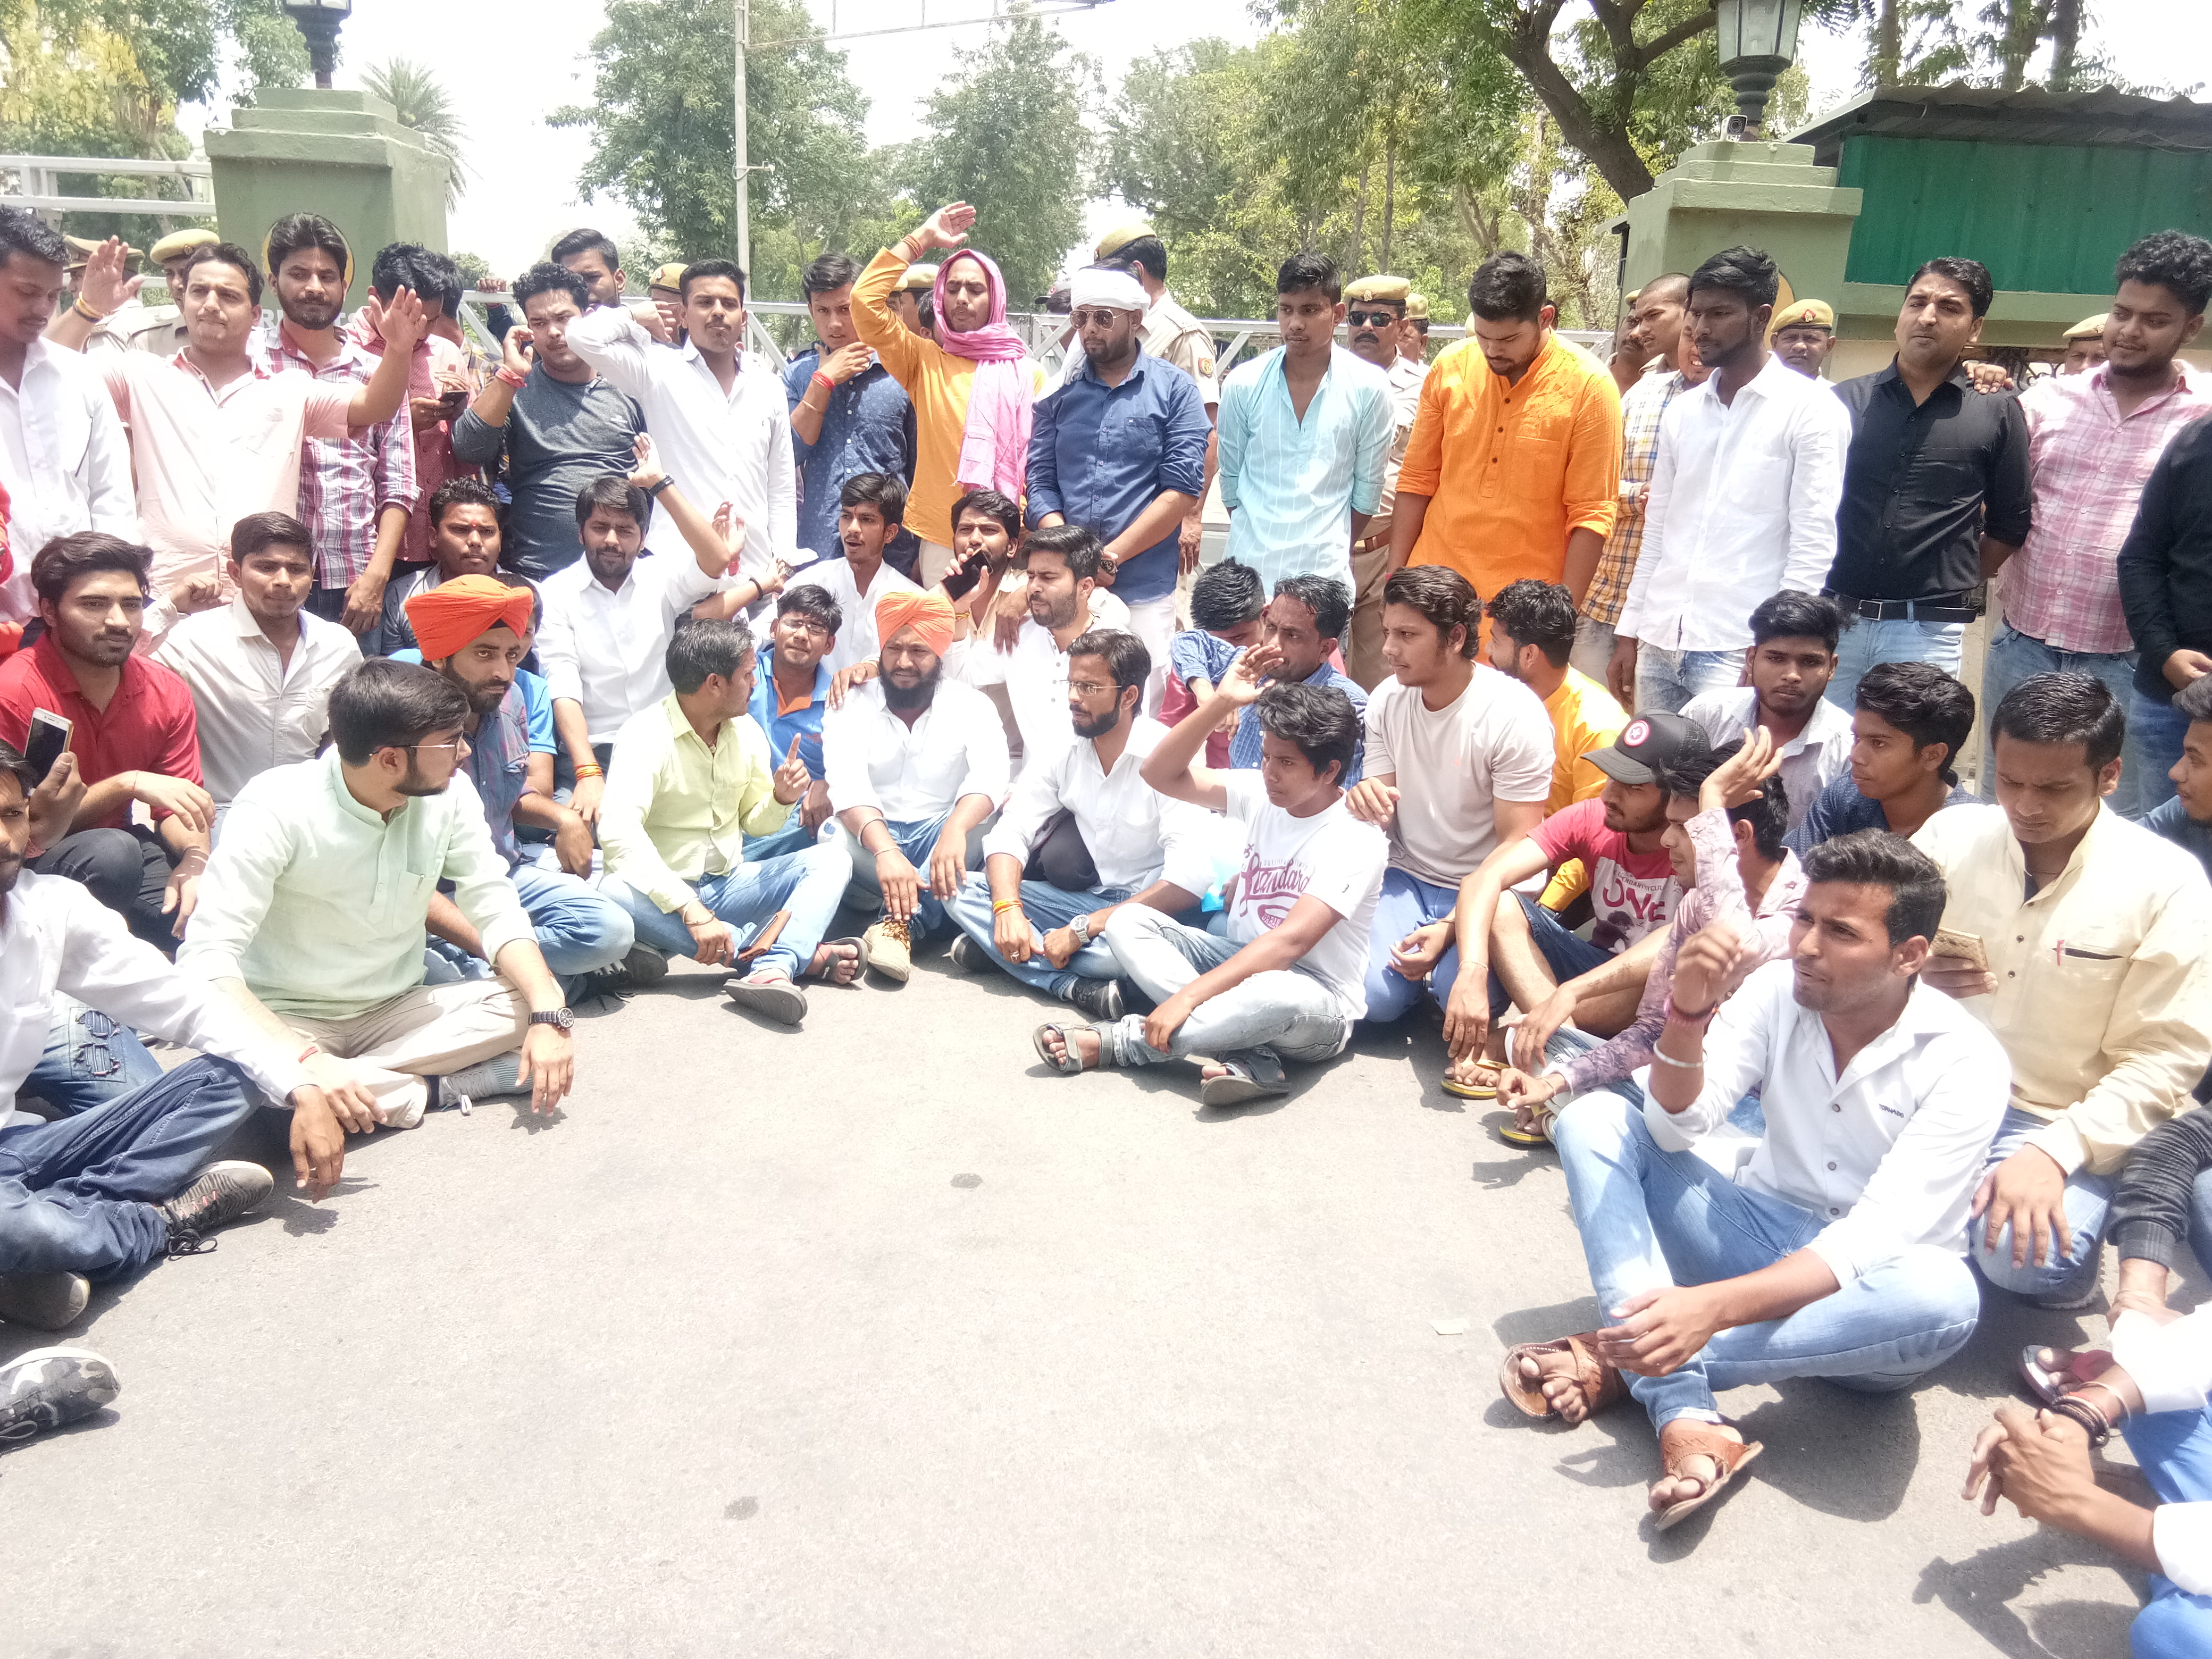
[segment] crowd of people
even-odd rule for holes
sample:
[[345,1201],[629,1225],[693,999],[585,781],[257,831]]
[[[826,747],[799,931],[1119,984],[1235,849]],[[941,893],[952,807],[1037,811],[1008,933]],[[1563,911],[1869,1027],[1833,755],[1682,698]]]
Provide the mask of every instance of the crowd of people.
[[[2090,358],[2022,386],[1974,357],[1994,291],[1974,260],[1931,258],[1906,288],[1888,367],[1831,385],[1832,307],[1778,299],[1775,262],[1740,246],[1631,295],[1609,362],[1559,334],[1540,263],[1507,252],[1473,273],[1468,339],[1429,359],[1425,304],[1407,282],[1297,252],[1279,270],[1278,346],[1223,374],[1149,225],[1120,227],[1073,276],[1060,364],[1032,356],[958,203],[867,263],[829,252],[804,274],[815,345],[777,374],[747,348],[745,272],[719,257],[660,268],[639,303],[607,238],[577,229],[506,289],[493,356],[464,331],[453,261],[411,243],[378,249],[354,313],[355,251],[326,218],[289,214],[255,252],[191,231],[155,247],[172,303],[146,307],[119,243],[71,252],[35,217],[0,208],[0,647],[1,1053],[0,1318],[65,1329],[98,1280],[185,1253],[273,1193],[270,1170],[207,1158],[256,1110],[288,1112],[297,1189],[328,1194],[355,1136],[503,1095],[550,1111],[572,1087],[572,1005],[649,990],[678,956],[726,969],[728,995],[762,1019],[799,1026],[813,985],[901,984],[927,940],[960,972],[1009,974],[1044,1001],[1032,1043],[1048,1076],[1193,1061],[1208,1107],[1281,1097],[1367,1024],[1438,1019],[1452,1094],[1496,1103],[1510,1144],[1559,1156],[1605,1325],[1508,1352],[1500,1386],[1528,1414],[1576,1421],[1633,1395],[1658,1431],[1657,1526],[1706,1506],[1759,1454],[1717,1409],[1724,1389],[1802,1376],[1868,1390],[1906,1389],[1970,1340],[1986,1294],[2087,1306],[2108,1238],[2122,1258],[2112,1353],[2026,1355],[2041,1415],[2006,1408],[1973,1452],[1974,1489],[2100,1538],[2160,1574],[2136,1650],[2179,1654],[2212,1644],[2212,1334],[2166,1308],[2179,1244],[2212,1259],[2212,384],[2183,359],[2212,299],[2212,245],[2169,230],[2124,249]],[[0,1435],[66,1421],[113,1395],[106,1360],[55,1347],[0,1371]],[[2090,1445],[2124,1424],[2163,1504],[2122,1516],[2088,1480]],[[1959,675],[1990,581],[2002,605],[1978,699]],[[1204,564],[1203,503],[1218,489],[1226,556]]]

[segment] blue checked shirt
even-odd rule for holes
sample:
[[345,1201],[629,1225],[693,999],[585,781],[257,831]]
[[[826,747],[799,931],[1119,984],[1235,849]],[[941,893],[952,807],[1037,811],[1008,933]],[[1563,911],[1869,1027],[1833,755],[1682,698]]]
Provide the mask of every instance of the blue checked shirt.
[[[1164,492],[1173,490],[1197,498],[1203,486],[1204,456],[1210,428],[1201,393],[1188,374],[1139,349],[1135,362],[1118,386],[1100,381],[1086,357],[1079,374],[1036,404],[1027,465],[1027,506],[1032,526],[1047,514],[1057,514],[1107,542],[1126,529]],[[1154,545],[1121,559],[1113,592],[1127,605],[1157,599],[1173,592],[1179,575],[1179,519]]]
[[1393,397],[1386,374],[1340,347],[1332,347],[1331,364],[1300,422],[1285,386],[1281,347],[1237,368],[1223,385],[1218,413],[1218,467],[1222,501],[1231,515],[1227,555],[1255,568],[1269,592],[1282,579],[1303,574],[1331,577],[1356,592],[1350,563],[1352,514],[1372,514],[1379,505],[1395,427]]

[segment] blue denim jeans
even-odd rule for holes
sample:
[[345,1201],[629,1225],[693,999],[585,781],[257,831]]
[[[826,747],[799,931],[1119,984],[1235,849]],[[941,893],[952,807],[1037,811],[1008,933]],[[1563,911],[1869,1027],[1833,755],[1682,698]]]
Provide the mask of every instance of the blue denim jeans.
[[[635,928],[627,910],[586,881],[559,870],[526,862],[514,869],[511,878],[549,969],[558,977],[565,999],[573,1004],[587,993],[589,973],[623,961],[635,942]],[[427,942],[424,983],[434,986],[491,977],[494,965],[449,942],[432,936]]]
[[[1557,917],[1530,895],[1517,892],[1512,896],[1518,900],[1529,927],[1532,940],[1545,961],[1557,983],[1564,983],[1609,962],[1612,956],[1561,925]],[[1512,1006],[1512,999],[1493,969],[1489,975],[1490,1012],[1493,1019],[1502,1017]]]
[[[951,811],[927,819],[906,822],[885,821],[896,845],[918,872],[921,878],[918,908],[909,924],[913,939],[945,933],[953,925],[949,907],[930,891],[928,881],[931,857]],[[876,878],[876,860],[849,831],[841,828],[838,841],[828,844],[842,848],[849,867],[850,884],[844,899],[858,908],[881,909],[882,896]],[[981,839],[987,825],[978,825],[969,836],[965,862],[968,870],[974,871],[981,864]]]
[[75,1115],[100,1108],[160,1077],[163,1070],[130,1028],[58,991],[53,997],[46,1044],[41,1057],[26,1078],[21,1091],[38,1097],[60,1114]]
[[1391,967],[1391,952],[1407,934],[1432,921],[1450,918],[1457,900],[1456,886],[1432,885],[1393,866],[1386,869],[1372,920],[1366,983],[1366,1020],[1374,1024],[1394,1023],[1418,1004],[1426,990],[1442,1005],[1449,999],[1461,964],[1455,945],[1447,949],[1426,981],[1408,980]]
[[[2020,683],[2037,674],[2052,672],[2087,673],[2103,681],[2124,711],[2134,700],[2135,652],[2106,653],[2060,651],[2001,622],[1993,630],[1985,659],[1980,708],[1985,736],[1980,789],[1984,799],[1994,799],[1993,751],[1986,735],[1989,721],[2005,694]],[[2106,802],[2113,811],[2130,819],[2140,816],[2136,765],[2124,766],[2118,789]]]
[[1838,644],[1837,666],[1823,695],[1847,714],[1853,710],[1857,684],[1868,670],[1882,663],[1925,663],[1957,678],[1962,665],[1966,624],[1902,618],[1878,620],[1863,617],[1848,621]]
[[[2201,1503],[2212,1499],[2212,1412],[2184,1411],[2130,1418],[2122,1431],[2142,1473],[2161,1503]],[[2197,1659],[2212,1651],[2212,1596],[2186,1593],[2162,1574],[2150,1574],[2151,1599],[2130,1627],[2130,1649],[2135,1659]]]
[[[743,933],[767,921],[780,909],[791,914],[775,945],[756,960],[750,971],[780,969],[795,981],[807,970],[836,913],[848,876],[847,860],[833,843],[758,863],[747,862],[722,875],[702,875],[690,883],[697,899],[720,920]],[[652,899],[629,886],[617,876],[604,877],[600,891],[629,914],[638,941],[677,956],[691,956],[695,945],[679,914],[661,911]]]
[[2178,787],[2169,775],[2180,760],[2190,720],[2168,702],[2159,702],[2136,691],[2128,706],[2125,771],[2134,775],[2137,811],[2145,816],[2175,796]]
[[819,839],[819,832],[805,830],[795,810],[786,829],[760,837],[746,836],[744,840],[744,854],[748,862],[757,862],[791,853],[802,851]]
[[254,1105],[239,1071],[226,1062],[204,1058],[183,1065],[101,1107],[41,1125],[27,1124],[0,1129],[0,1273],[74,1272],[100,1279],[128,1273],[162,1254],[167,1226],[152,1206],[181,1191]]
[[[981,872],[970,874],[950,911],[954,923],[981,948],[992,963],[1022,982],[1064,1000],[1078,979],[1104,980],[1117,977],[1120,964],[1098,935],[1072,956],[1066,969],[1055,970],[1040,953],[1018,964],[1002,956],[995,947],[993,902],[987,876]],[[1072,923],[1076,917],[1127,901],[1134,889],[1103,888],[1074,893],[1040,881],[1024,880],[1019,887],[1022,907],[1036,936]]]
[[[1114,1026],[1107,1038],[1115,1064],[1127,1066],[1156,1064],[1198,1054],[1220,1060],[1261,1049],[1284,1060],[1317,1063],[1339,1054],[1349,1039],[1352,1021],[1343,1014],[1333,994],[1317,979],[1291,969],[1261,972],[1200,1005],[1174,1034],[1166,1050],[1152,1048],[1145,1039],[1146,1016],[1131,1013]],[[1124,974],[1157,1003],[1164,1002],[1195,979],[1231,958],[1243,947],[1220,935],[1187,926],[1147,907],[1124,906],[1109,919],[1103,939]]]
[[[2112,1181],[2078,1170],[2066,1180],[2063,1199],[2072,1249],[2061,1259],[2055,1237],[2050,1243],[2051,1261],[2015,1268],[2012,1262],[2013,1233],[2009,1224],[2001,1231],[1996,1250],[1984,1249],[1980,1226],[1972,1230],[1972,1258],[1990,1284],[2021,1295],[2069,1300],[2097,1271],[2100,1248],[2113,1191]],[[2043,1120],[2014,1108],[2008,1108],[1985,1159],[1985,1172],[2022,1148],[2030,1136],[2045,1126]]]
[[[1739,1185],[1694,1153],[1662,1151],[1638,1110],[1618,1095],[1599,1091],[1576,1099],[1554,1121],[1553,1131],[1600,1308],[1608,1322],[1625,1301],[1644,1291],[1736,1278],[1771,1266],[1807,1245],[1826,1224],[1810,1211]],[[1962,1258],[1933,1246],[1919,1246],[1784,1318],[1721,1331],[1686,1364],[1665,1376],[1625,1379],[1656,1428],[1683,1415],[1717,1415],[1716,1393],[1750,1384],[1816,1376],[1869,1393],[1904,1389],[1966,1344],[1979,1316],[1979,1290]]]
[[1636,714],[1678,713],[1686,703],[1705,692],[1734,688],[1741,684],[1746,652],[1741,648],[1723,651],[1661,649],[1646,643],[1639,643],[1634,691]]

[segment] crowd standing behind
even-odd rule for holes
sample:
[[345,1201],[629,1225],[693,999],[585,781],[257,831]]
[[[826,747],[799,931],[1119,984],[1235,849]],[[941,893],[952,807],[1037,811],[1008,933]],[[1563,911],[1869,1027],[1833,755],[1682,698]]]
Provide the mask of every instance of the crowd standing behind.
[[[453,261],[412,243],[377,249],[352,316],[356,252],[326,218],[287,214],[254,252],[198,231],[159,244],[173,307],[143,307],[117,242],[81,262],[33,216],[0,207],[1,1091],[0,1208],[0,1318],[58,1330],[82,1314],[90,1282],[188,1253],[274,1190],[269,1170],[206,1158],[254,1110],[288,1112],[295,1183],[319,1200],[340,1179],[349,1138],[502,1094],[549,1111],[572,1087],[572,1004],[650,990],[677,956],[721,968],[741,1008],[797,1027],[815,987],[904,982],[931,939],[965,973],[1006,973],[1054,1005],[1031,1039],[1050,1074],[1193,1061],[1208,1106],[1281,1097],[1368,1023],[1436,1019],[1451,1094],[1495,1103],[1509,1144],[1559,1156],[1605,1326],[1510,1350],[1500,1389],[1525,1413],[1577,1422],[1632,1395],[1657,1431],[1656,1526],[1709,1505],[1762,1454],[1721,1412],[1723,1391],[1794,1376],[1905,1389],[1971,1341],[1985,1294],[2086,1306],[2109,1237],[2121,1258],[2112,1352],[2024,1355],[2039,1415],[2008,1405],[1972,1449],[1968,1493],[2079,1530],[2156,1574],[2138,1654],[2212,1647],[2212,1316],[2165,1307],[2178,1247],[2211,1258],[2212,827],[2212,391],[2185,360],[2212,301],[2212,245],[2167,230],[2119,252],[2110,311],[2068,331],[2066,363],[2023,388],[1975,357],[1994,284],[1973,259],[1931,257],[1908,283],[1888,367],[1831,386],[1835,313],[1741,246],[1629,295],[1609,362],[1561,337],[1540,263],[1505,252],[1472,273],[1468,338],[1428,358],[1428,305],[1406,279],[1295,252],[1277,273],[1278,346],[1222,375],[1149,224],[1118,226],[1071,279],[1064,368],[1031,361],[973,208],[954,202],[870,262],[830,252],[803,273],[815,344],[776,374],[746,349],[746,273],[715,256],[657,269],[636,306],[611,240],[579,228],[516,280],[496,361],[469,346]],[[42,1349],[0,1370],[0,1432],[73,1421],[115,1395],[113,1365],[80,1349]],[[2161,1502],[2143,1510],[2091,1485],[2089,1451],[2123,1427]],[[2001,609],[1979,696],[1960,681],[1965,634],[1992,578]],[[1201,505],[1218,479],[1227,556],[1200,571]],[[141,1037],[199,1052],[166,1073]]]

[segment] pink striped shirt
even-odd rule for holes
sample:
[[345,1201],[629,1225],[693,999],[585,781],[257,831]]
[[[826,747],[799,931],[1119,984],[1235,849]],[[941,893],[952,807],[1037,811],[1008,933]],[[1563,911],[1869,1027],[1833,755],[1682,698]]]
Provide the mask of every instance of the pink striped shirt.
[[2142,485],[2173,435],[2212,409],[2212,380],[2176,360],[2176,384],[2122,416],[2103,365],[2081,376],[2047,376],[2024,391],[2020,401],[2029,419],[2033,524],[2020,552],[2004,568],[2004,619],[2017,630],[2059,650],[2114,654],[2132,649],[2117,582],[2117,555],[2132,525]]
[[[388,504],[411,510],[416,494],[413,436],[409,407],[404,402],[400,410],[380,426],[349,429],[344,439],[331,441],[309,437],[302,444],[296,514],[313,537],[319,586],[345,588],[367,570],[373,556],[382,510]],[[328,362],[318,366],[280,328],[270,341],[269,361],[273,373],[307,374],[325,385],[350,388],[367,385],[380,361],[356,341],[341,334],[340,352]]]

